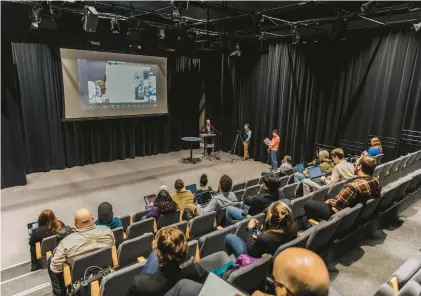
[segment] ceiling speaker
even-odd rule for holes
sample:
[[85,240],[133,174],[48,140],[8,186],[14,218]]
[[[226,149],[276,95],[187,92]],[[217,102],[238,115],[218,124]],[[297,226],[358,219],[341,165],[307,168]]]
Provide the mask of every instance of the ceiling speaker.
[[87,32],[96,32],[96,29],[98,21],[98,13],[94,6],[86,6],[85,13],[84,12],[83,29]]

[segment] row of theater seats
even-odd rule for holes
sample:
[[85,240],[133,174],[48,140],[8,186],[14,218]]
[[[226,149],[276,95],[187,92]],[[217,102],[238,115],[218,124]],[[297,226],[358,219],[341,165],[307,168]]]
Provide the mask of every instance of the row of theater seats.
[[421,252],[418,251],[395,271],[387,282],[381,285],[377,291],[375,292],[374,296],[417,296],[421,295]]

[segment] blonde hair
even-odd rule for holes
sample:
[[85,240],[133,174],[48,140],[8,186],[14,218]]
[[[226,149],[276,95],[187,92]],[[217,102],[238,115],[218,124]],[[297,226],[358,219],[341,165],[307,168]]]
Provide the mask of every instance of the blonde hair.
[[273,203],[269,206],[265,222],[266,222],[266,230],[273,230],[278,231],[289,232],[292,226],[293,220],[291,209],[284,203],[279,201]]
[[328,159],[329,157],[329,152],[326,150],[322,150],[320,151],[319,152],[319,158],[322,157],[320,158]]
[[377,147],[378,148],[382,151],[382,148],[381,143],[379,139],[380,138],[375,137],[371,139],[371,144],[373,147]]
[[170,227],[162,229],[158,232],[158,236],[156,240],[157,255],[159,263],[161,266],[171,262],[177,262],[181,263],[187,258],[188,252],[188,247],[187,240],[183,232],[176,227]]

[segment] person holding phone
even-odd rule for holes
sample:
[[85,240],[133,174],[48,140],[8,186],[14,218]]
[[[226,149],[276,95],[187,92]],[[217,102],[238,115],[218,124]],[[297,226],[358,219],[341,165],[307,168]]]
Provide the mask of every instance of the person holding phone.
[[277,129],[273,129],[272,132],[272,139],[271,141],[267,143],[268,147],[268,151],[270,154],[271,167],[271,171],[276,170],[278,165],[277,160],[277,154],[279,147],[280,143],[280,139],[278,135],[278,131]]
[[260,226],[257,219],[251,219],[248,224],[247,231],[247,240],[243,241],[241,238],[234,234],[227,234],[225,238],[225,247],[233,253],[237,257],[243,254],[247,254],[252,257],[259,258],[264,254],[274,254],[279,246],[286,243],[295,238],[297,234],[295,229],[293,227],[293,222],[291,210],[286,204],[280,201],[278,201],[273,203],[269,206],[267,215],[263,229],[263,231],[260,231]]

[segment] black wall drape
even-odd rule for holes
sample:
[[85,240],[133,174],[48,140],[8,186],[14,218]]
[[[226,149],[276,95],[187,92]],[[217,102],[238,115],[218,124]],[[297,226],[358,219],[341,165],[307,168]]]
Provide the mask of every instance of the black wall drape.
[[[114,160],[168,152],[183,149],[182,136],[198,136],[198,127],[201,77],[200,68],[200,60],[184,57],[168,57],[168,90],[169,116],[135,118],[122,118],[99,120],[74,121],[62,122],[63,106],[63,88],[61,72],[61,62],[58,48],[51,47],[45,44],[12,43],[8,58],[2,56],[4,61],[10,61],[9,65],[2,65],[2,73],[8,73],[11,78],[7,82],[8,87],[2,89],[8,93],[2,103],[9,108],[2,108],[2,159],[11,158],[12,160],[2,164],[2,188],[26,183],[25,173],[36,172]],[[14,83],[17,83],[17,95],[14,87]],[[15,173],[9,169],[13,164]],[[7,140],[13,135],[13,141]]]
[[[266,147],[262,142],[265,137],[270,137],[272,127],[280,130],[281,146],[279,157],[288,154],[292,155],[294,162],[311,159],[314,154],[314,142],[336,146],[339,139],[343,139],[365,143],[369,133],[399,139],[401,129],[421,130],[421,69],[420,56],[421,36],[412,31],[405,33],[391,33],[379,36],[367,36],[334,43],[310,44],[296,46],[286,43],[270,46],[269,53],[258,57],[228,58],[223,67],[230,69],[229,79],[222,79],[226,84],[222,88],[224,110],[222,122],[230,122],[230,128],[225,128],[225,150],[229,149],[237,128],[242,128],[243,124],[250,123],[253,131],[252,140],[254,159],[267,160]],[[228,73],[223,68],[222,73]]]

